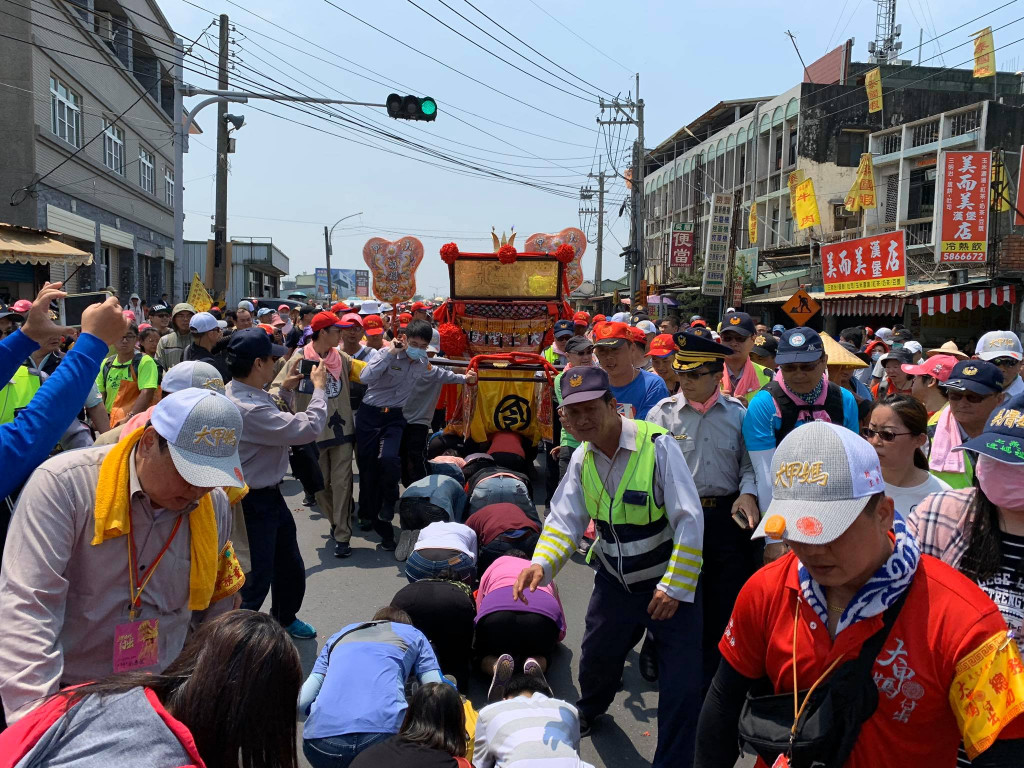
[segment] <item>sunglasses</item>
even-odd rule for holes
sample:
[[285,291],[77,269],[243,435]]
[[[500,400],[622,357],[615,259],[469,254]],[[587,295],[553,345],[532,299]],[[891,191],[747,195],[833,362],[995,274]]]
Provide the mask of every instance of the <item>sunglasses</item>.
[[886,429],[880,430],[876,430],[869,427],[866,427],[861,430],[862,437],[869,440],[876,436],[880,437],[883,442],[889,443],[894,442],[897,436],[904,435],[910,435],[910,432],[896,432]]
[[820,360],[809,363],[792,363],[782,364],[780,367],[784,373],[794,373],[798,371],[808,373],[813,372],[820,366]]
[[951,402],[958,402],[962,399],[966,399],[969,404],[978,404],[992,396],[971,392],[963,392],[955,390],[946,389],[947,398]]
[[692,372],[679,372],[678,375],[680,379],[692,382],[697,382],[704,376],[711,374],[711,371],[706,371]]
[[1013,367],[1018,365],[1022,362],[1013,358],[1005,357],[1007,358],[999,358],[991,360],[990,362],[997,366],[1002,368]]

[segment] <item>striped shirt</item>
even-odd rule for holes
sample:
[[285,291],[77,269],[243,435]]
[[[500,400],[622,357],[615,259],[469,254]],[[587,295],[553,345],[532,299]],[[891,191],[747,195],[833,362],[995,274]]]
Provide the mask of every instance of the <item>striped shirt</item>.
[[477,768],[526,768],[530,766],[542,766],[546,768],[594,768],[579,757],[580,731],[578,713],[575,707],[561,700],[550,698],[540,693],[530,696],[519,696],[486,706],[480,711],[476,727],[473,763]]

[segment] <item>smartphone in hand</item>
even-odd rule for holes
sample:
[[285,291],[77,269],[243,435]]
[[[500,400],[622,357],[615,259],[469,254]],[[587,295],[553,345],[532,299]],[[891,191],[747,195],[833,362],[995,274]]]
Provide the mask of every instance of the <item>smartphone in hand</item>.
[[313,370],[317,364],[315,360],[302,359],[300,362],[299,371],[304,378],[309,378]]

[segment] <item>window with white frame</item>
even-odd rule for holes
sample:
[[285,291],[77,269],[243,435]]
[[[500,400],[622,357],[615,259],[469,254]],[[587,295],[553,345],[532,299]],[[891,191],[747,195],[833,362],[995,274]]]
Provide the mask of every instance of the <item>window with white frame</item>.
[[110,169],[123,176],[125,172],[125,153],[124,134],[123,130],[113,123],[104,120],[104,164]]
[[140,146],[139,153],[139,185],[146,191],[153,194],[155,190],[154,179],[154,155],[143,147]]
[[166,205],[173,207],[174,203],[175,184],[174,179],[174,175],[171,169],[164,167],[164,197]]
[[81,98],[65,84],[57,78],[51,75],[50,80],[51,106],[51,129],[53,134],[75,147],[79,147],[81,139]]

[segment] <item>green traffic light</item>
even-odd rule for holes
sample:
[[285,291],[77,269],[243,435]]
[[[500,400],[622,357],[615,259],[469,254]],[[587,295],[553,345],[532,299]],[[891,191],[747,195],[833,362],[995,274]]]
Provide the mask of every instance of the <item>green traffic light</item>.
[[421,102],[421,113],[425,116],[431,116],[436,115],[437,109],[436,102],[430,98],[423,98]]

